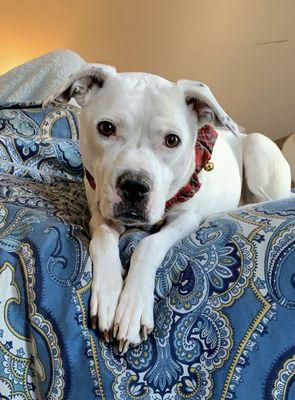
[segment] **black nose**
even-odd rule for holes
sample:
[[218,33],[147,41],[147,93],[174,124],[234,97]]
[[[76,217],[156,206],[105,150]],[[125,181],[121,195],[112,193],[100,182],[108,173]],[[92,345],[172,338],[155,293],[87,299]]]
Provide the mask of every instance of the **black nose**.
[[149,178],[144,175],[138,174],[128,173],[124,173],[118,178],[117,183],[118,191],[122,199],[132,202],[132,203],[144,200],[148,195],[151,189],[151,183]]

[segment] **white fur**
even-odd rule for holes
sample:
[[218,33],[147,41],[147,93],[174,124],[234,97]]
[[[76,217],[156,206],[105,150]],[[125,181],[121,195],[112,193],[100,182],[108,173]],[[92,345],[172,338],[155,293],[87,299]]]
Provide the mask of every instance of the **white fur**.
[[[237,207],[243,200],[241,194],[244,174],[249,191],[246,197],[254,202],[285,197],[290,194],[290,168],[273,141],[260,134],[245,135],[237,133],[237,126],[222,109],[208,87],[198,82],[180,81],[176,84],[154,75],[137,73],[119,74],[109,66],[91,65],[72,77],[68,83],[56,94],[54,98],[62,98],[67,90],[71,92],[78,87],[77,100],[82,106],[81,117],[81,150],[84,164],[96,180],[96,191],[85,181],[86,192],[92,216],[90,224],[91,232],[90,254],[93,265],[93,277],[91,307],[94,327],[98,321],[99,328],[108,340],[112,331],[120,343],[120,351],[127,351],[129,344],[138,344],[153,328],[153,309],[155,277],[156,271],[170,247],[197,228],[201,221],[209,215]],[[160,231],[143,239],[134,251],[128,274],[123,285],[122,270],[118,248],[119,235],[125,230],[124,225],[113,216],[113,205],[120,200],[116,187],[117,176],[128,170],[147,173],[153,182],[153,187],[148,204],[148,224],[154,224],[164,216],[165,203],[188,181],[194,169],[194,149],[196,133],[202,124],[215,122],[230,129],[219,130],[212,157],[215,167],[211,172],[201,171],[199,178],[202,184],[198,193],[187,202],[177,204],[165,215],[166,223]],[[102,120],[112,121],[117,127],[116,135],[108,139],[97,133],[97,123]],[[172,149],[165,147],[164,136],[173,131],[181,138],[181,146]],[[194,107],[186,105],[186,99],[196,99]],[[95,86],[95,79],[103,83],[103,87]]]

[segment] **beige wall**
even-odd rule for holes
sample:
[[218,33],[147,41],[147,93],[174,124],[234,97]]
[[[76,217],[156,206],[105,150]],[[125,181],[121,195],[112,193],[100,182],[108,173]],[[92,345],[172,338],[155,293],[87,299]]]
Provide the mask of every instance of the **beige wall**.
[[[183,78],[202,80],[209,84],[211,88],[226,110],[249,131],[258,130],[274,138],[287,135],[295,131],[295,0],[113,0],[52,0],[47,2],[40,0],[1,0],[1,9],[0,74],[18,64],[57,48],[70,48],[77,51],[87,60],[113,64],[120,70],[136,70],[151,72],[162,75],[172,80]],[[257,43],[283,41],[279,43],[259,44]]]

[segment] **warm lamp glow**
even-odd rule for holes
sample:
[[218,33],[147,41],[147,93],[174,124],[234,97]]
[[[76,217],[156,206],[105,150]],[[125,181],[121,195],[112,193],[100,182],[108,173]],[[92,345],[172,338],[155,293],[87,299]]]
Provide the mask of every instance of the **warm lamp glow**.
[[16,54],[18,53],[14,54],[7,54],[7,56],[4,54],[2,59],[0,61],[0,75],[1,75],[18,66],[28,61],[32,58],[33,58],[31,55],[27,54],[26,55],[22,54]]

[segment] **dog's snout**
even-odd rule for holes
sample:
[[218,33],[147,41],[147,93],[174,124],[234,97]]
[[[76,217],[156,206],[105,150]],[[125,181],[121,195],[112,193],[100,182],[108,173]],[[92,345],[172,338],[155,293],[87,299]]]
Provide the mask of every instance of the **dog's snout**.
[[118,178],[117,182],[117,186],[122,199],[133,203],[144,200],[148,195],[151,189],[151,183],[149,178],[140,174],[124,173]]

